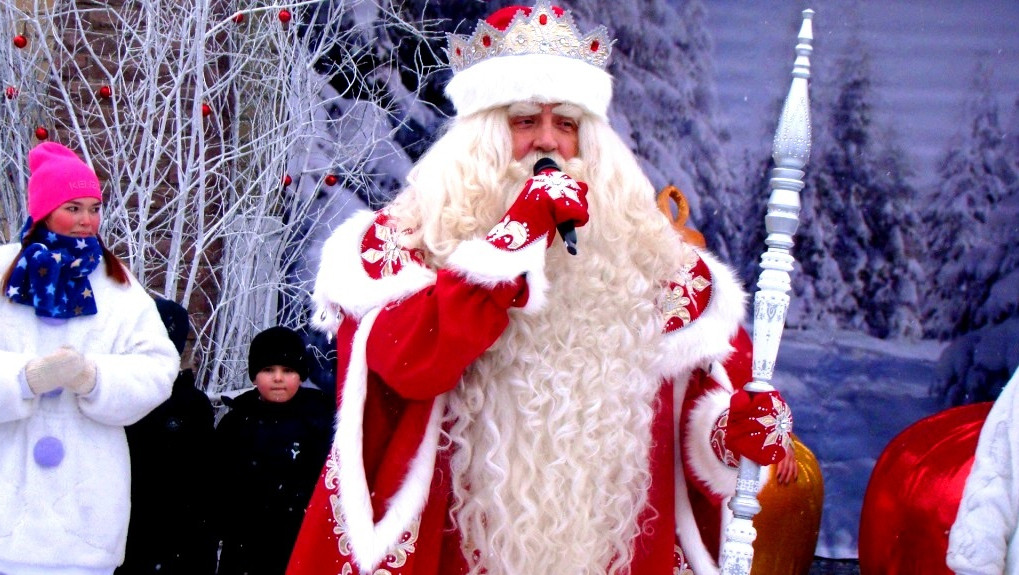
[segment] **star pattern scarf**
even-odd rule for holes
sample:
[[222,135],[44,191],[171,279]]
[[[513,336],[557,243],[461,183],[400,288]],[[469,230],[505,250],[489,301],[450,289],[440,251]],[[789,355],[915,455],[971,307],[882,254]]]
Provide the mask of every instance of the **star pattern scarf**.
[[[102,250],[96,237],[78,238],[60,235],[39,224],[31,234],[30,243],[23,251],[10,276],[9,286],[6,295],[11,301],[34,307],[37,316],[63,319],[96,314],[97,310],[88,276],[101,262]],[[27,223],[25,229],[31,229]]]

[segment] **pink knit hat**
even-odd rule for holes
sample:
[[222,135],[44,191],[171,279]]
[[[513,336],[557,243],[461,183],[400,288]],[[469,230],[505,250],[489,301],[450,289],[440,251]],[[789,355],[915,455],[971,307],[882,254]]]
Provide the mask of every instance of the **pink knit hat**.
[[36,222],[40,222],[63,203],[79,198],[89,198],[102,199],[100,183],[94,171],[72,151],[59,143],[51,142],[43,142],[32,149],[28,155],[28,165],[30,172],[28,187],[28,209],[30,217]]

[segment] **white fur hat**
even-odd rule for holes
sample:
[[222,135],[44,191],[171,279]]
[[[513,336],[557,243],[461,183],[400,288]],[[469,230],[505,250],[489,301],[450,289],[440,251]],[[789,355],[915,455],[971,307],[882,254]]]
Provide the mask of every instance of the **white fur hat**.
[[461,117],[484,110],[523,101],[543,103],[572,103],[605,120],[612,95],[612,78],[606,70],[612,42],[605,27],[600,26],[582,37],[569,12],[550,4],[549,0],[538,0],[534,7],[512,6],[500,9],[485,20],[480,21],[471,37],[448,34],[449,46],[446,51],[454,74],[445,91]]

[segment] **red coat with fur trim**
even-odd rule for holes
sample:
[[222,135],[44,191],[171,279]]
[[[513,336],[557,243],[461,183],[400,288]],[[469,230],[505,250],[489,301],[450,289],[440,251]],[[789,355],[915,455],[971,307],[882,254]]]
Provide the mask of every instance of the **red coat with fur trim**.
[[[509,323],[511,308],[540,305],[540,270],[515,271],[501,281],[482,281],[461,269],[428,269],[419,255],[398,246],[399,233],[384,212],[357,214],[341,226],[325,244],[315,291],[316,327],[338,336],[338,425],[332,449],[313,496],[287,571],[289,575],[368,573],[447,575],[467,572],[457,530],[451,529],[448,510],[451,490],[447,450],[439,446],[445,395],[457,384],[465,368],[493,344]],[[630,573],[672,575],[675,568],[692,568],[698,575],[715,572],[722,499],[735,491],[735,470],[728,465],[719,419],[728,407],[730,394],[750,379],[750,342],[741,328],[745,296],[728,269],[700,251],[664,282],[658,306],[663,316],[664,344],[675,361],[661,367],[662,383],[652,428],[650,508],[642,512],[649,522],[637,541]]]

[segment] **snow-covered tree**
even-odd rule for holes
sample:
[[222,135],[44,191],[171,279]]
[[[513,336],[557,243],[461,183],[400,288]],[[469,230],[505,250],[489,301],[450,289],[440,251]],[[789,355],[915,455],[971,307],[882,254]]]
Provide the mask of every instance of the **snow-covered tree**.
[[277,322],[302,329],[308,278],[300,266],[315,250],[313,229],[329,228],[346,210],[387,192],[409,164],[393,137],[404,123],[396,105],[416,100],[417,77],[428,73],[418,60],[401,60],[391,38],[420,36],[428,23],[406,21],[387,1],[252,3],[229,0],[143,0],[102,2],[0,0],[0,20],[6,39],[0,43],[0,73],[6,97],[0,110],[0,159],[9,177],[0,178],[0,204],[4,217],[3,240],[14,240],[25,214],[26,153],[38,139],[55,139],[79,151],[101,176],[105,196],[102,235],[150,292],[180,301],[190,309],[196,333],[190,358],[211,395],[245,384],[246,348],[254,333]]
[[609,25],[616,39],[610,70],[614,77],[615,94],[610,120],[638,156],[656,189],[672,184],[682,190],[691,204],[691,218],[710,246],[724,259],[728,259],[734,229],[727,218],[728,196],[733,187],[733,175],[719,137],[711,56],[712,42],[705,26],[705,8],[701,0],[643,0],[632,2],[583,2],[577,10],[582,19]]
[[925,327],[930,335],[941,338],[954,337],[1003,320],[1017,314],[1016,292],[1019,287],[1019,231],[1016,227],[1019,205],[1019,150],[1002,126],[998,101],[990,89],[990,69],[981,66],[976,75],[973,101],[964,108],[973,112],[967,129],[946,152],[939,170],[940,184],[923,213],[923,220],[929,241],[929,267],[932,274],[924,305]]
[[[930,243],[929,263],[932,273],[925,299],[926,328],[932,336],[953,340],[939,359],[939,380],[932,391],[948,405],[994,400],[1019,363],[1019,227],[1019,138],[1002,124],[998,102],[990,90],[991,70],[981,65],[976,72],[973,101],[965,108],[973,114],[968,128],[946,152],[940,169],[941,183],[923,215]],[[1018,100],[1012,109],[1009,127],[1019,126],[1019,104]]]

